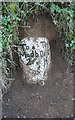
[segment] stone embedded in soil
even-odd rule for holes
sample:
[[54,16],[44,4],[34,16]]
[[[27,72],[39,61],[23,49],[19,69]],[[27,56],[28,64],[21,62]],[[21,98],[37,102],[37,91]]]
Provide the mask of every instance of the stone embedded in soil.
[[47,78],[47,73],[50,66],[51,59],[50,46],[48,41],[47,38],[43,37],[27,37],[22,40],[21,41],[21,46],[18,46],[19,57],[20,61],[23,71],[23,76],[24,80],[26,78],[29,84],[30,83],[34,83],[34,84],[38,83],[42,86],[46,85],[45,84],[44,82]]

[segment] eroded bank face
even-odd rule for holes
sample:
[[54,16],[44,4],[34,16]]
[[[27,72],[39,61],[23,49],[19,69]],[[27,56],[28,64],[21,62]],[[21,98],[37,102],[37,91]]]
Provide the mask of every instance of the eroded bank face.
[[31,37],[27,37],[25,38],[21,41],[21,45],[18,48],[19,53],[20,61],[23,71],[23,77],[25,80],[25,77],[29,84],[30,83],[35,83],[33,84],[40,83],[42,85],[44,85],[44,82],[47,78],[47,74],[48,70],[50,67],[51,58],[50,47],[49,43],[47,39],[48,38],[42,37],[36,37],[38,38]]

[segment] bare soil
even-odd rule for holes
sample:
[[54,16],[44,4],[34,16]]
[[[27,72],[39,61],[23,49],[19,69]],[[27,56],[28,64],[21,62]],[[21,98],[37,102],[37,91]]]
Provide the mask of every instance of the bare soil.
[[[17,70],[13,72],[13,76],[15,77],[15,81],[12,82],[11,86],[5,94],[4,93],[3,100],[3,117],[10,118],[51,118],[65,118],[72,117],[73,115],[73,103],[72,99],[73,95],[73,75],[69,70],[68,63],[63,54],[62,53],[62,43],[61,45],[62,38],[60,39],[57,38],[58,34],[56,28],[56,27],[53,23],[51,17],[47,16],[49,15],[47,14],[43,15],[39,15],[38,17],[38,21],[33,21],[33,20],[29,18],[28,22],[27,20],[27,25],[31,26],[31,28],[27,28],[27,29],[30,34],[29,36],[41,37],[47,37],[49,41],[51,49],[51,67],[49,71],[48,72],[48,78],[46,82],[45,86],[41,86],[38,84],[28,84],[22,77],[22,70],[19,66]],[[19,28],[19,36],[20,40],[24,38],[26,36],[28,36],[24,31],[23,28]]]

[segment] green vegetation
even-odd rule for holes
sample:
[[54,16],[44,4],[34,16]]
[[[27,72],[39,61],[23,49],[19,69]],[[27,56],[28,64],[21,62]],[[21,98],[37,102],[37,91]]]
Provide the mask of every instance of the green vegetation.
[[60,8],[59,6],[54,4],[53,2],[51,5],[51,9],[50,7],[53,17],[54,17],[54,21],[57,26],[59,29],[61,33],[64,37],[64,43],[66,48],[66,52],[65,52],[69,61],[69,62],[71,65],[71,66],[75,63],[75,59],[73,55],[74,55],[75,45],[75,38],[74,37],[75,31],[73,27],[74,23],[73,19],[74,21],[74,6],[75,2],[73,3],[68,3],[64,6],[63,4]]
[[74,35],[75,31],[73,27],[74,21],[74,6],[75,2],[67,3],[52,3],[54,2],[47,3],[43,2],[37,3],[29,3],[25,2],[16,4],[17,3],[12,2],[6,3],[3,2],[2,9],[2,24],[0,33],[2,36],[2,38],[0,38],[0,61],[2,65],[2,70],[7,76],[9,72],[10,74],[10,70],[8,66],[7,65],[7,60],[12,66],[16,64],[8,57],[7,57],[9,54],[9,49],[12,49],[12,45],[17,45],[19,44],[18,31],[19,23],[20,21],[24,23],[23,27],[26,33],[27,33],[26,26],[25,28],[26,24],[27,16],[31,16],[33,19],[38,20],[36,19],[38,18],[33,15],[38,15],[42,9],[45,9],[50,12],[51,15],[55,24],[58,28],[60,32],[60,33],[64,38],[64,42],[66,50],[65,52],[68,60],[72,67],[75,62],[74,54],[75,46],[75,40]]

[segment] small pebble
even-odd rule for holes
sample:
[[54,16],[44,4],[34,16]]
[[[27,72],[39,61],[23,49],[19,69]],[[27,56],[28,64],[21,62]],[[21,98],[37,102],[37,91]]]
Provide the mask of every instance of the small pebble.
[[20,118],[20,116],[17,117]]
[[35,94],[32,93],[32,97],[35,97]]
[[26,116],[23,116],[23,118],[26,118]]
[[6,118],[6,116],[3,117]]
[[8,99],[8,103],[10,100],[11,99]]
[[8,105],[8,103],[5,104]]
[[75,98],[72,98],[72,100],[75,100]]
[[57,81],[55,84],[58,85]]
[[43,98],[41,97],[43,96],[39,96],[39,99]]
[[51,101],[51,106],[53,104]]
[[62,89],[61,92],[62,94]]
[[46,113],[46,116],[48,116],[48,113]]
[[42,86],[46,85],[45,84],[44,80],[43,82],[42,80],[39,84]]

